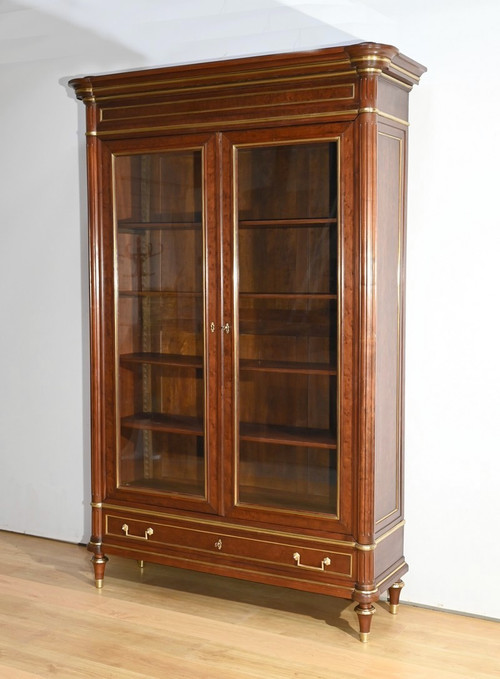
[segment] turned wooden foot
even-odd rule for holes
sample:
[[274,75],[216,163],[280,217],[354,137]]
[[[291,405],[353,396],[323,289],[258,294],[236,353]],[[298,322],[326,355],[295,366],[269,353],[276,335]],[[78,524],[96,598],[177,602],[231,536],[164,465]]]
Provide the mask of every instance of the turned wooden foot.
[[372,617],[375,612],[375,607],[371,604],[360,604],[354,609],[358,616],[360,631],[359,637],[361,642],[367,642],[369,636],[371,624]]
[[404,582],[400,580],[390,587],[388,591],[389,595],[389,602],[390,612],[394,615],[396,615],[398,610],[400,596],[401,590],[404,586]]
[[102,588],[105,568],[108,558],[102,554],[94,554],[91,560],[93,564],[94,570],[95,581],[95,585],[98,589]]

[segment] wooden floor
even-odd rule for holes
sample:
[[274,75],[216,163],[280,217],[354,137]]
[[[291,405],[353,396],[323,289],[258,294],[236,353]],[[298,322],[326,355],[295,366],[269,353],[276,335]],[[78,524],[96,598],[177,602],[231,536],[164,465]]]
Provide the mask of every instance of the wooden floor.
[[169,679],[382,679],[482,679],[500,677],[500,625],[494,622],[402,605],[397,616],[391,616],[385,603],[378,604],[369,643],[361,644],[357,637],[357,620],[351,603],[314,595],[147,564],[142,573],[135,562],[113,557],[107,567],[104,589],[95,589],[88,552],[82,547],[0,531],[0,679],[32,679],[36,677],[102,679],[138,679],[142,677]]

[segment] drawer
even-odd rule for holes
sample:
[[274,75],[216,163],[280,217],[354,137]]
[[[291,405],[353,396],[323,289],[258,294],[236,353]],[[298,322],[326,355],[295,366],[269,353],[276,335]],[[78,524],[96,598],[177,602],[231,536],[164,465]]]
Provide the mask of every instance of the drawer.
[[350,550],[343,551],[342,546],[332,546],[325,542],[325,546],[307,545],[308,540],[299,536],[296,541],[262,531],[257,534],[249,531],[247,535],[236,534],[226,526],[213,526],[208,528],[202,524],[190,525],[179,525],[174,522],[161,522],[108,514],[106,518],[106,535],[121,542],[128,542],[131,548],[140,550],[145,553],[158,550],[167,555],[171,549],[185,553],[189,550],[189,556],[195,560],[208,559],[212,562],[232,560],[269,568],[292,571],[297,578],[302,572],[309,577],[314,574],[324,578],[330,576],[352,578],[352,556]]

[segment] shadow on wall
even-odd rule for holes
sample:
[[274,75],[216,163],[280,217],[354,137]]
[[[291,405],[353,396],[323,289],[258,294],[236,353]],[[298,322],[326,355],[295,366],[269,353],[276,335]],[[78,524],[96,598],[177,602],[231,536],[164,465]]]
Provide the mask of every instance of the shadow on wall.
[[145,5],[134,0],[109,0],[104,4],[98,0],[31,0],[20,3],[15,0],[5,0],[1,10],[3,23],[8,20],[13,30],[8,34],[23,36],[9,41],[7,48],[12,60],[30,58],[37,59],[80,54],[88,62],[102,63],[99,73],[109,67],[109,62],[128,61],[131,68],[177,64],[259,54],[291,51],[358,42],[357,37],[332,25],[337,19],[346,25],[373,11],[358,0],[346,0],[338,4],[318,5],[287,0],[185,0],[181,3],[166,3],[162,0],[152,0]]

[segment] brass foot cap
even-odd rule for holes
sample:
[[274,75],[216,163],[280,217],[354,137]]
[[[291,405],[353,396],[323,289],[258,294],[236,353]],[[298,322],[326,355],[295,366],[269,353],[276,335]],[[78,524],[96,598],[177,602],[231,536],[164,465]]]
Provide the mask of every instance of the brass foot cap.
[[103,586],[103,579],[97,579],[96,578],[95,583],[96,588],[101,589]]
[[392,615],[396,615],[398,611],[399,604],[389,604],[390,612]]
[[365,632],[366,633],[360,632],[359,637],[361,642],[364,643],[368,642],[369,634],[369,633]]

